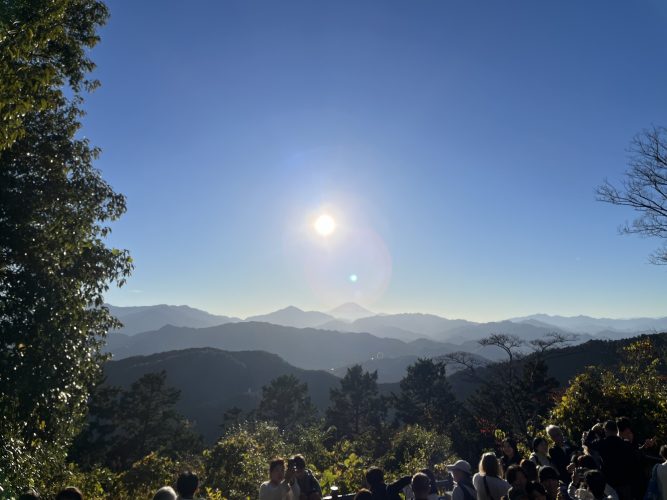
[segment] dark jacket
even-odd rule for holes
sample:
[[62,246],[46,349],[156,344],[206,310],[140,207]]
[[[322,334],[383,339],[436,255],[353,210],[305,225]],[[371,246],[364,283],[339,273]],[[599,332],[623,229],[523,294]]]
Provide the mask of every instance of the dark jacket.
[[305,469],[305,475],[302,480],[297,480],[302,494],[308,495],[312,493],[318,493],[322,495],[321,487],[319,483],[310,470],[311,469]]
[[381,483],[377,485],[372,485],[370,488],[373,500],[401,500],[399,493],[407,486],[411,484],[411,476],[405,476],[388,485],[385,483]]
[[571,478],[567,471],[567,466],[569,465],[572,453],[572,449],[567,445],[563,448],[559,446],[556,446],[549,448],[549,455],[553,465],[559,473],[561,481],[569,485]]
[[602,471],[607,481],[617,492],[622,500],[632,497],[630,491],[633,473],[636,469],[635,454],[630,443],[627,442],[618,436],[606,436],[605,438],[592,441],[587,439],[586,444],[589,447],[599,452],[602,460]]

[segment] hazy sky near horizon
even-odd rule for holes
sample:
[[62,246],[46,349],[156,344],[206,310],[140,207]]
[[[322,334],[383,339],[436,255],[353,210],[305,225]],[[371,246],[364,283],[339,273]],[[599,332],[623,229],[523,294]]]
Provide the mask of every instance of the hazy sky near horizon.
[[[245,316],[288,306],[324,310],[352,300],[377,312],[419,311],[483,321],[535,313],[624,317],[667,315],[667,268],[648,265],[647,255],[662,242],[617,234],[618,225],[633,218],[632,211],[595,201],[595,189],[606,177],[617,182],[626,168],[628,141],[645,127],[667,124],[667,4],[658,0],[634,2],[605,0],[544,2],[526,1],[270,1],[226,0],[222,2],[109,2],[111,18],[93,55],[102,87],[87,99],[84,133],[104,151],[97,165],[113,186],[128,197],[128,212],[114,227],[111,244],[131,250],[137,268],[125,288],[108,292],[107,300],[115,305],[186,304],[222,314]],[[326,239],[313,231],[313,219],[324,212],[336,219],[337,229]]]

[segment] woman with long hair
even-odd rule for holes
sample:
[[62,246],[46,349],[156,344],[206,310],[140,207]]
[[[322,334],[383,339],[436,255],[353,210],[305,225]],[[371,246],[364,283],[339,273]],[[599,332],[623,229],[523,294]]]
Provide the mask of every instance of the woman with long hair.
[[481,458],[479,465],[479,472],[473,476],[473,484],[477,494],[477,500],[499,500],[506,495],[510,487],[509,483],[502,478],[502,468],[499,461],[494,453],[485,453]]

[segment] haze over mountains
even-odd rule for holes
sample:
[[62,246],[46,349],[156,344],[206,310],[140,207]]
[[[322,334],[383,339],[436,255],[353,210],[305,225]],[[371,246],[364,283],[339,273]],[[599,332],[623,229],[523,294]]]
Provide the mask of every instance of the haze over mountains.
[[216,315],[187,306],[157,305],[153,306],[123,307],[109,305],[110,311],[124,323],[121,333],[129,335],[158,329],[166,325],[200,328],[240,322],[264,322],[288,327],[370,333],[377,336],[400,339],[408,341],[423,338],[440,341],[461,342],[477,339],[501,330],[505,333],[515,334],[527,338],[541,336],[545,330],[596,336],[607,335],[613,337],[667,330],[667,317],[655,318],[614,319],[583,316],[569,317],[538,314],[495,322],[479,323],[461,319],[450,319],[431,314],[413,313],[391,314],[377,314],[354,303],[346,303],[326,313],[318,311],[304,311],[292,305],[266,314],[252,316],[242,319],[236,317]]
[[[550,373],[563,384],[586,364],[613,364],[617,358],[617,348],[627,340],[604,341],[667,329],[667,318],[601,319],[582,316],[568,318],[541,314],[490,323],[478,323],[460,319],[449,319],[430,314],[375,314],[355,304],[345,304],[328,312],[306,311],[293,307],[244,319],[215,315],[191,307],[162,305],[125,308],[110,306],[111,311],[125,323],[123,330],[108,334],[106,349],[114,358],[104,366],[108,384],[128,386],[144,374],[164,370],[167,374],[167,383],[181,390],[180,411],[193,422],[208,442],[219,435],[223,412],[234,407],[249,411],[256,408],[261,398],[262,388],[279,375],[292,374],[307,384],[313,402],[322,411],[328,403],[329,390],[337,385],[349,366],[358,363],[367,371],[377,371],[381,393],[395,392],[408,367],[421,357],[440,358],[458,350],[472,353],[483,371],[485,365],[505,358],[503,350],[492,346],[480,346],[479,339],[494,333],[513,334],[526,341],[541,338],[550,333],[576,334],[576,341],[549,354]],[[464,397],[474,391],[475,385],[470,378],[450,364],[448,372],[456,397]],[[655,338],[667,343],[667,333]]]
[[667,329],[667,318],[640,318],[629,320],[598,319],[582,316],[569,318],[542,314],[491,323],[478,323],[460,319],[448,319],[436,315],[415,313],[393,314],[375,314],[351,302],[327,312],[305,311],[292,306],[263,315],[254,316],[244,319],[215,315],[186,306],[110,307],[112,312],[126,325],[121,331],[109,334],[106,350],[117,359],[183,349],[210,347],[232,351],[257,350],[275,353],[294,366],[303,369],[325,369],[337,375],[344,375],[346,367],[359,362],[367,369],[378,370],[380,382],[395,382],[401,379],[407,367],[419,357],[436,357],[459,351],[474,353],[482,362],[503,359],[504,353],[496,347],[481,347],[477,341],[494,333],[513,334],[526,341],[541,338],[550,333],[577,334],[575,344],[592,339],[620,338]]

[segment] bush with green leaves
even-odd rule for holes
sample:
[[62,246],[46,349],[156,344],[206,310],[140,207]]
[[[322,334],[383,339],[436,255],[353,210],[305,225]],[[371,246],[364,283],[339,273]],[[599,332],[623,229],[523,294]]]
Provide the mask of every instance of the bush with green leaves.
[[665,363],[665,352],[658,349],[649,337],[644,337],[624,348],[621,354],[621,363],[614,370],[592,366],[587,368],[573,379],[567,389],[556,403],[551,413],[552,419],[562,425],[570,434],[573,439],[578,440],[582,432],[591,428],[595,423],[622,416],[630,418],[637,439],[655,437],[661,442],[667,441],[667,381],[662,373],[661,365]]
[[277,426],[261,421],[259,422],[245,422],[229,429],[223,437],[210,449],[204,451],[204,466],[205,486],[214,491],[218,490],[224,493],[228,498],[244,498],[248,496],[256,496],[260,484],[268,478],[268,464],[272,458],[285,456],[290,452]]

